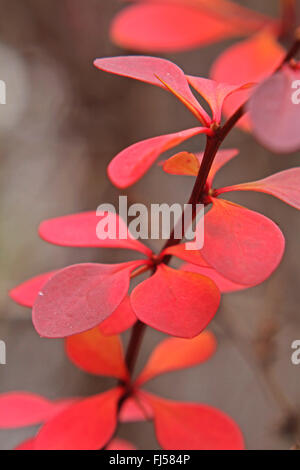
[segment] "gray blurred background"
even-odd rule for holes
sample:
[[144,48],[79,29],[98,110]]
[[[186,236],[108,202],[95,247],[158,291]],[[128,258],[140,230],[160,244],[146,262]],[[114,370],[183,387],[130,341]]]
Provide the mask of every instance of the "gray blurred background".
[[[29,310],[16,306],[8,297],[8,289],[37,274],[78,262],[95,261],[112,262],[128,260],[130,255],[123,251],[62,248],[48,245],[37,237],[37,227],[42,220],[66,214],[95,209],[102,203],[116,203],[119,192],[109,181],[106,174],[106,166],[117,152],[138,140],[195,126],[193,118],[171,95],[153,87],[99,72],[92,67],[93,58],[125,53],[111,44],[108,35],[109,23],[122,4],[116,0],[0,0],[0,78],[8,84],[7,106],[0,106],[0,248],[0,338],[7,344],[7,366],[0,366],[0,391],[25,390],[42,394],[50,398],[89,395],[109,388],[114,381],[90,376],[76,369],[65,357],[62,341],[40,339],[32,326]],[[243,429],[248,449],[290,449],[297,441],[297,417],[300,410],[300,368],[291,364],[291,342],[300,338],[299,243],[300,218],[295,210],[268,196],[237,192],[231,199],[267,215],[279,224],[286,236],[287,246],[284,259],[278,271],[263,285],[247,291],[223,296],[222,306],[211,327],[217,335],[219,344],[218,352],[212,360],[197,368],[164,376],[152,381],[147,387],[167,398],[208,403],[230,414]],[[249,136],[236,129],[228,139],[224,147],[238,147],[241,154],[218,175],[217,184],[229,184],[261,178],[274,172],[298,165],[298,155],[274,156],[263,149]],[[130,202],[186,202],[192,186],[192,179],[165,175],[159,167],[154,167],[140,182],[122,193],[128,195]],[[226,41],[200,50],[167,56],[191,74],[206,76],[216,56],[235,41]],[[142,449],[158,449],[152,423],[121,425],[120,434]],[[35,429],[0,431],[0,449],[10,449],[34,433]],[[148,328],[139,364],[141,368],[153,346],[164,336]],[[237,2],[276,15],[278,1],[252,1]],[[183,148],[199,151],[199,137]],[[157,243],[151,247],[159,249],[161,244]]]

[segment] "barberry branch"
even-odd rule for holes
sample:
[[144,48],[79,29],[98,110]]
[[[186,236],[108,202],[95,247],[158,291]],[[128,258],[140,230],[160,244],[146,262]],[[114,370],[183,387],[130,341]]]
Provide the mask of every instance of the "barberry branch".
[[[201,201],[209,173],[217,153],[220,147],[228,135],[237,123],[243,116],[246,112],[247,106],[247,101],[227,120],[223,126],[213,129],[213,134],[206,137],[206,145],[201,165],[190,197],[188,203],[192,205],[193,209],[193,217],[196,217],[196,206]],[[118,410],[120,411],[121,407],[130,391],[131,385],[131,380],[146,329],[146,325],[138,320],[134,327],[133,327],[126,354],[126,364],[128,368],[130,376],[130,380],[125,387],[125,391],[119,402]],[[274,73],[281,69],[287,63],[294,58],[300,48],[300,27],[295,31],[295,40],[279,67],[274,72]],[[175,237],[175,227],[169,239],[163,247],[161,253],[168,247],[179,244],[181,240]],[[150,266],[137,271],[133,276],[134,277],[148,270]],[[168,255],[164,259],[164,263],[168,263],[172,257]],[[184,214],[180,223],[183,224]]]

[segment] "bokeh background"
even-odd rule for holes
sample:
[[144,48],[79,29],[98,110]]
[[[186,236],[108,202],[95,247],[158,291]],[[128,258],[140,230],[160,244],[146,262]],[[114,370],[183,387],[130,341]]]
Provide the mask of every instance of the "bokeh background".
[[[37,229],[41,220],[86,210],[95,210],[100,203],[117,203],[119,193],[108,180],[106,173],[107,164],[118,151],[138,140],[194,126],[193,118],[172,96],[154,87],[102,73],[93,68],[92,62],[95,57],[125,54],[110,42],[108,34],[110,21],[123,4],[117,0],[0,0],[0,78],[7,82],[7,105],[0,105],[0,286],[0,338],[7,344],[7,366],[0,366],[0,391],[25,390],[42,394],[52,399],[70,396],[89,395],[109,388],[112,381],[87,375],[70,364],[64,354],[63,341],[40,339],[32,326],[30,311],[15,305],[8,297],[8,289],[37,274],[78,262],[94,261],[113,262],[127,260],[129,254],[123,251],[62,248],[48,245],[38,238]],[[243,429],[248,449],[288,449],[297,442],[297,415],[300,410],[300,368],[291,364],[291,342],[300,338],[299,243],[300,218],[295,210],[268,196],[237,192],[232,199],[264,213],[278,223],[286,235],[287,245],[284,259],[278,271],[263,285],[247,291],[224,296],[221,308],[211,326],[219,341],[218,351],[214,358],[202,366],[155,379],[148,385],[149,389],[169,398],[207,403],[220,408],[231,415]],[[236,129],[227,140],[224,148],[238,147],[241,154],[219,174],[217,183],[231,184],[261,178],[275,172],[297,165],[299,155],[275,156],[260,147],[251,137]],[[166,176],[159,167],[154,167],[140,182],[122,193],[128,195],[129,202],[176,202],[185,203],[191,190],[191,178]],[[215,57],[233,42],[229,40],[200,50],[167,56],[191,74],[207,76]],[[151,423],[121,425],[120,435],[129,439],[142,449],[158,448]],[[10,449],[34,433],[34,429],[0,431],[0,449]],[[164,336],[148,328],[138,367],[142,366],[153,347]],[[241,1],[241,4],[276,15],[278,2]],[[183,148],[198,151],[204,140],[197,138]],[[150,245],[158,250],[161,243]]]

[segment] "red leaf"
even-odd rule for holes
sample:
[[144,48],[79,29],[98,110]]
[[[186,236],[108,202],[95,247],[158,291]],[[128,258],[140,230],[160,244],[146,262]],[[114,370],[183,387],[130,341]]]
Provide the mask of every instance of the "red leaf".
[[110,376],[118,378],[126,381],[128,377],[128,372],[124,360],[122,344],[118,336],[114,336],[106,337],[101,334],[99,327],[80,334],[67,338],[65,345],[67,354],[70,360],[78,367],[91,374]]
[[246,286],[241,284],[235,283],[226,278],[217,272],[214,268],[207,266],[208,267],[202,266],[198,266],[194,264],[187,263],[181,266],[182,271],[195,272],[212,279],[219,289],[221,293],[229,293],[247,289],[252,286]]
[[123,439],[117,438],[115,439],[114,439],[106,446],[106,450],[137,450],[137,448],[132,444],[128,441]]
[[[39,231],[39,235],[46,241],[56,245],[74,247],[88,247],[121,248],[134,250],[142,253],[147,256],[151,256],[151,251],[144,245],[138,241],[130,234],[124,221],[117,214],[106,212],[98,212],[88,212],[65,216],[44,221],[40,226]],[[104,239],[104,236],[108,237]]]
[[160,343],[153,352],[148,362],[136,382],[136,385],[140,385],[159,375],[169,372],[194,366],[206,361],[213,355],[216,349],[216,340],[214,335],[211,332],[207,331],[202,333],[198,336],[192,339],[168,338]]
[[25,451],[31,451],[35,450],[35,446],[34,448],[35,442],[35,438],[31,438],[27,440],[18,445],[14,450]]
[[25,392],[11,392],[0,395],[0,428],[14,428],[32,426],[39,424],[42,422],[46,421],[71,405],[74,400],[64,400],[57,402],[52,402],[40,396]]
[[33,322],[37,331],[41,336],[55,338],[69,336],[89,330],[98,325],[113,313],[120,304],[128,292],[131,271],[144,264],[144,261],[134,261],[132,262],[112,265],[96,264],[89,263],[71,266],[60,271],[47,282],[40,292],[33,308]]
[[196,99],[191,91],[186,77],[183,71],[176,65],[170,61],[156,57],[144,56],[122,56],[120,57],[104,58],[95,60],[94,65],[101,70],[123,76],[135,79],[164,88],[173,93],[179,100],[185,104],[188,108],[203,124],[207,119],[208,125],[210,120],[207,114]]
[[188,76],[189,82],[192,86],[208,103],[213,114],[213,121],[219,124],[221,123],[222,111],[225,99],[231,95],[239,91],[247,90],[254,85],[251,83],[243,83],[235,85],[230,85],[226,83],[219,83],[213,80],[198,77]]
[[35,277],[27,281],[16,287],[9,292],[10,297],[17,303],[23,306],[27,307],[32,308],[35,301],[37,297],[39,292],[45,284],[52,276],[59,271],[52,271]]
[[140,394],[140,392],[136,392],[134,396],[129,397],[123,404],[121,408],[119,417],[121,422],[137,422],[149,420],[153,419],[153,411],[148,401],[143,398]]
[[156,329],[171,335],[186,338],[191,338],[196,336],[204,329],[214,316],[218,308],[220,301],[220,295],[219,291],[213,282],[209,279],[203,276],[193,273],[186,273],[182,271],[177,271],[162,264],[158,266],[155,274],[137,286],[133,291],[131,295],[131,302],[133,309],[140,320],[150,326]]
[[163,449],[172,450],[244,450],[244,443],[242,434],[236,423],[228,416],[219,410],[206,405],[190,403],[184,403],[162,399],[148,393],[142,392],[145,397],[153,407],[156,433],[159,442]]
[[113,159],[108,168],[108,173],[111,180],[116,187],[125,188],[135,183],[143,176],[162,153],[180,144],[186,140],[198,134],[207,132],[206,128],[199,127],[175,133],[152,138],[136,143],[122,151]]
[[[195,155],[191,153],[185,152],[180,152],[167,160],[163,163],[163,167],[164,171],[170,174],[181,175],[197,176],[203,159],[204,153],[197,154]],[[211,187],[214,178],[216,174],[225,164],[238,155],[239,151],[236,149],[225,149],[219,151],[216,156],[213,163],[207,180],[207,184]]]
[[248,10],[240,7],[228,1],[214,1],[200,0],[187,4],[186,0],[179,2],[143,2],[126,8],[117,15],[111,27],[111,35],[113,40],[124,48],[145,51],[179,51],[205,45],[229,37],[250,32],[249,31],[263,26],[266,18]]
[[[299,130],[300,108],[299,92],[293,88],[293,83],[297,81],[300,83],[300,70],[294,70],[287,66],[275,74],[258,86],[251,97],[247,108],[249,112],[254,135],[259,141],[263,145],[273,152],[282,153],[287,153],[296,151],[300,149],[300,135]],[[296,94],[294,101],[292,95]]]
[[199,162],[196,156],[192,153],[184,152],[180,152],[171,157],[163,163],[163,170],[167,173],[174,175],[179,175],[196,176],[200,168]]
[[[265,30],[250,38],[234,45],[229,48],[222,54],[218,58],[214,64],[211,73],[212,78],[218,82],[229,83],[238,85],[242,83],[258,82],[269,76],[281,62],[285,54],[284,50],[276,40],[273,34]],[[250,91],[246,90],[234,94],[226,99],[223,110],[226,116],[230,116],[250,97]],[[248,116],[242,118],[238,123],[248,130],[249,126]]]
[[162,253],[162,254],[175,256],[187,262],[189,264],[182,265],[180,269],[187,272],[191,272],[198,273],[211,279],[212,279],[219,289],[221,293],[225,293],[237,291],[246,289],[251,286],[248,286],[233,282],[223,276],[219,273],[211,266],[205,261],[199,250],[190,250],[186,249],[186,244],[181,244],[171,247],[170,247]]
[[111,316],[102,322],[99,328],[102,333],[107,336],[120,334],[130,328],[136,323],[137,319],[132,309],[129,296],[124,298],[124,299],[117,309],[115,310]]
[[116,416],[117,412],[117,404],[122,392],[122,388],[116,388],[106,392],[83,400],[73,405],[63,412],[49,421],[42,427],[35,440],[35,450],[98,450],[105,446],[112,436],[115,430],[117,422]]
[[259,284],[269,277],[279,264],[284,252],[285,241],[282,233],[276,224],[264,216],[227,201],[219,199],[213,199],[213,208],[205,215],[205,239],[204,246],[201,252],[205,260],[221,274],[234,282],[241,283],[248,286]]
[[300,168],[298,167],[282,171],[263,179],[254,182],[246,183],[218,189],[218,194],[220,194],[232,191],[253,191],[267,193],[280,199],[290,205],[300,210]]

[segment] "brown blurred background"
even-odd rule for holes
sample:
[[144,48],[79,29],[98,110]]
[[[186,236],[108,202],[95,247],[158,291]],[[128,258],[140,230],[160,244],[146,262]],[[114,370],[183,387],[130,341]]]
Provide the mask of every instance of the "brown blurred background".
[[[90,376],[76,369],[64,356],[62,341],[40,339],[33,328],[29,310],[16,306],[8,297],[8,289],[37,274],[78,262],[95,261],[114,262],[128,259],[128,253],[122,251],[61,248],[49,245],[38,238],[37,227],[43,219],[96,208],[101,203],[116,203],[119,194],[106,177],[106,165],[119,150],[141,139],[194,126],[194,121],[179,103],[160,89],[99,72],[92,67],[93,58],[125,53],[111,44],[108,35],[109,24],[114,15],[123,5],[117,0],[0,0],[0,78],[7,82],[7,106],[0,106],[0,224],[0,283],[0,338],[7,344],[7,366],[0,366],[0,391],[25,390],[42,394],[50,398],[88,395],[107,389],[113,381]],[[268,196],[243,193],[237,193],[233,199],[265,214],[277,222],[285,233],[287,242],[286,254],[278,271],[266,282],[257,288],[223,297],[222,307],[212,325],[219,341],[218,352],[211,361],[200,367],[158,378],[149,384],[149,389],[169,398],[209,403],[230,414],[242,426],[248,449],[289,449],[298,438],[290,412],[300,412],[300,368],[291,364],[291,342],[300,338],[299,300],[299,240],[300,218],[295,210]],[[238,147],[241,155],[230,163],[218,177],[218,182],[228,184],[260,178],[298,164],[297,155],[275,156],[260,147],[250,136],[236,130],[227,140],[225,147]],[[125,191],[131,202],[186,202],[193,182],[188,178],[168,176],[155,166],[139,183]],[[206,76],[215,57],[234,41],[228,41],[199,50],[168,56],[190,74]],[[158,448],[151,423],[122,425],[120,435],[128,438],[142,449]],[[9,449],[34,433],[33,429],[0,431],[0,449]],[[154,345],[163,335],[148,328],[139,366],[143,364]],[[238,2],[276,16],[278,1],[263,2],[251,0]],[[259,359],[263,354],[271,357],[271,366],[264,369]],[[199,138],[183,147],[199,151]]]

